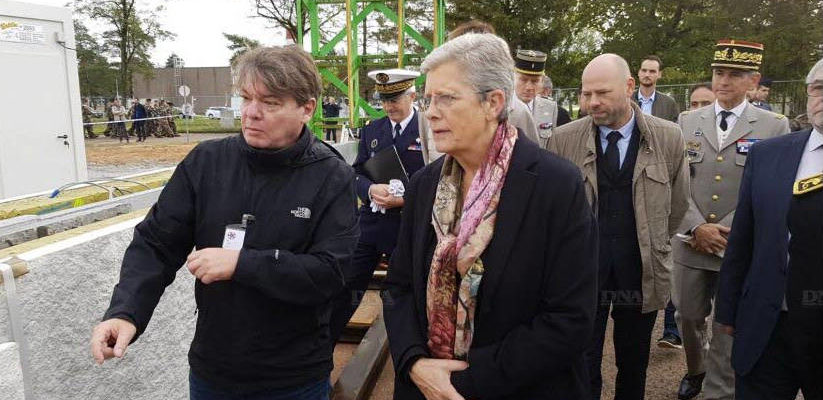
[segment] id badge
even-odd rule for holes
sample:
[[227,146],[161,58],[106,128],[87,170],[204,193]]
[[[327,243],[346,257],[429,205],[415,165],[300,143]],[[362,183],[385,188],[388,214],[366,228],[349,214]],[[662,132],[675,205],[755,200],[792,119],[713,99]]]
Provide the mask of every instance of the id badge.
[[235,250],[241,250],[243,246],[246,231],[245,227],[240,224],[234,224],[226,226],[222,248],[226,249]]

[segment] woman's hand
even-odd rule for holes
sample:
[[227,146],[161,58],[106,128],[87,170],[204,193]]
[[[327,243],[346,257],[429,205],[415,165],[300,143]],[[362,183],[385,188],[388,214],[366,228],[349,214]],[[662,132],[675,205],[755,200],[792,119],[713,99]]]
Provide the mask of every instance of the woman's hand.
[[450,376],[453,371],[458,371],[466,369],[469,365],[465,362],[456,360],[446,360],[426,358],[419,358],[413,365],[410,371],[410,376],[415,385],[419,388],[427,400],[465,400],[456,390],[452,385],[450,380]]

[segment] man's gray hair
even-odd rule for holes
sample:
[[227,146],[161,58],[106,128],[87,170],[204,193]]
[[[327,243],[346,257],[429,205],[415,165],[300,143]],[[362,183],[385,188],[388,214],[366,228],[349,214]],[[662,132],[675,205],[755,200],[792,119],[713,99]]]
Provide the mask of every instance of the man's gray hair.
[[456,62],[464,73],[466,82],[478,93],[484,94],[490,91],[499,89],[504,92],[504,102],[503,107],[498,117],[499,122],[505,120],[508,116],[509,103],[512,96],[514,85],[514,64],[508,44],[501,38],[493,34],[482,34],[468,33],[453,39],[435,49],[426,57],[421,66],[421,72],[426,73],[444,64],[451,62]]
[[543,87],[544,89],[548,88],[549,89],[553,89],[553,83],[550,77],[549,76],[544,74],[543,79]]
[[809,73],[806,78],[806,84],[810,84],[816,81],[823,80],[823,59],[820,59],[811,69]]

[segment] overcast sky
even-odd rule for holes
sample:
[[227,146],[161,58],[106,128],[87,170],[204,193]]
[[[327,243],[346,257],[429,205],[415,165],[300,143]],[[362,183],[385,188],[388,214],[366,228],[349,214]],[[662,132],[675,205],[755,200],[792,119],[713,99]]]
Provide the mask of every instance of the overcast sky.
[[[164,28],[176,34],[176,38],[159,43],[152,53],[152,62],[157,65],[164,65],[167,58],[173,52],[179,55],[184,61],[186,67],[228,66],[231,53],[226,47],[228,43],[222,35],[223,32],[238,34],[258,40],[265,45],[285,44],[285,31],[280,28],[272,28],[265,19],[252,17],[256,15],[252,0],[168,0],[163,2],[166,8],[161,15],[161,23]],[[24,2],[58,6],[64,6],[68,0],[20,0]],[[162,2],[155,0],[137,0],[144,5],[156,6]],[[104,27],[87,24],[94,33],[100,33]]]

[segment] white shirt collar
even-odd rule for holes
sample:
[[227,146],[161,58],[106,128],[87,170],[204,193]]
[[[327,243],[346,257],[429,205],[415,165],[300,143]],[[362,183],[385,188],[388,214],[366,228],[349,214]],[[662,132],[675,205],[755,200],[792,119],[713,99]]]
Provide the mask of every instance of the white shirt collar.
[[807,141],[805,152],[810,152],[815,150],[822,146],[823,146],[823,135],[815,127],[812,131]]
[[[401,134],[403,133],[413,117],[414,117],[415,113],[415,109],[413,107],[412,109],[408,116],[403,120],[399,123],[400,125],[400,130]],[[392,126],[392,132],[394,132],[394,126],[398,124],[397,123],[393,121],[390,121]]]
[[647,97],[643,96],[642,91],[638,89],[638,99],[642,102],[647,102],[649,101],[654,102],[654,101],[656,97],[656,89],[652,92],[651,96]]
[[730,110],[726,110],[718,104],[720,103],[715,100],[714,109],[716,115],[719,115],[721,111],[729,111],[733,113],[736,117],[740,118],[748,103],[748,101],[744,99],[739,105]]

